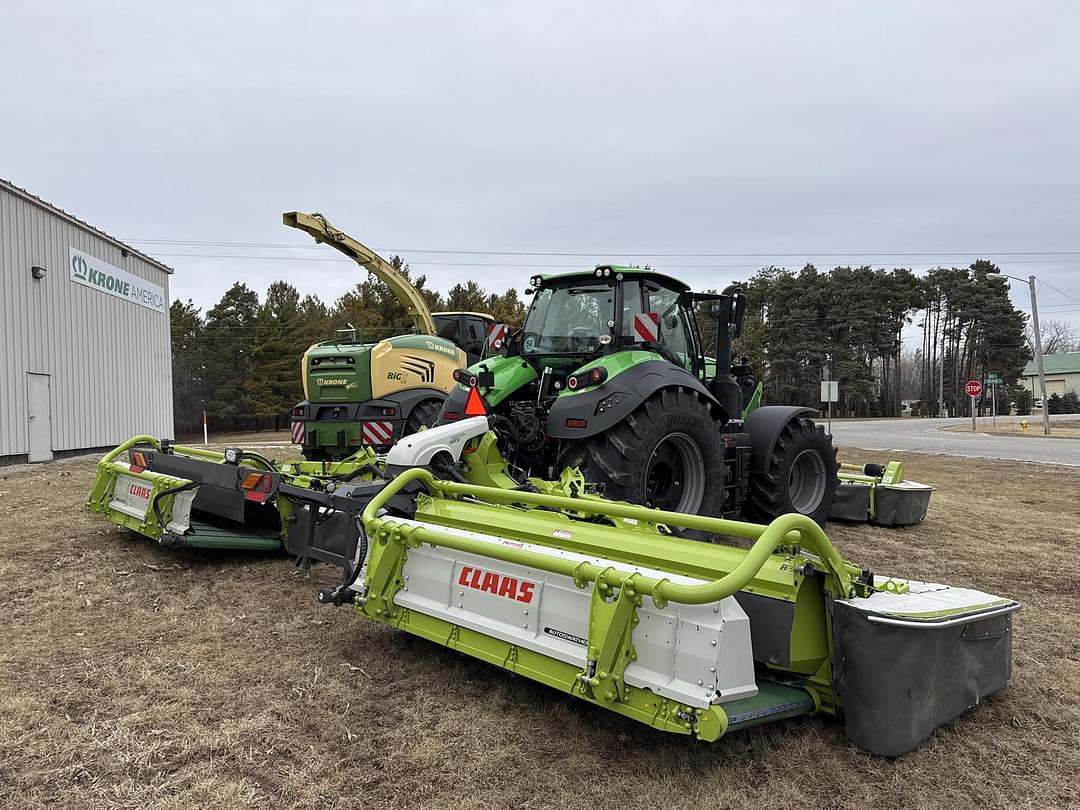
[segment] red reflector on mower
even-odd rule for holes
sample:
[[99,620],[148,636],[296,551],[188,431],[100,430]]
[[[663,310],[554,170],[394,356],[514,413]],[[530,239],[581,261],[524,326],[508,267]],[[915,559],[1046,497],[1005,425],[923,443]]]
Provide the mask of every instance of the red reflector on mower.
[[485,403],[476,386],[470,388],[464,411],[465,416],[469,417],[476,416],[487,416],[487,409]]
[[240,485],[241,489],[245,491],[245,499],[260,502],[265,501],[272,488],[272,479],[270,475],[257,472],[251,472],[246,474]]
[[444,421],[457,421],[460,417],[460,413],[453,411],[447,411],[442,414],[441,419]]
[[588,423],[586,419],[568,418],[565,423],[566,428],[581,429],[586,428]]
[[567,378],[567,387],[571,390],[577,390],[579,383],[577,376],[571,376]]
[[247,474],[241,483],[241,488],[249,491],[259,489],[263,491],[269,491],[271,483],[269,476],[255,472]]

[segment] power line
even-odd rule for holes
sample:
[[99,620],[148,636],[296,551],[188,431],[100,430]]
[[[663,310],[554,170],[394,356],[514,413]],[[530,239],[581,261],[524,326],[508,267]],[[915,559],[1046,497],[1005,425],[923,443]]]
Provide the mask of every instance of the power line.
[[[313,257],[228,254],[192,253],[156,253],[157,257],[174,258],[206,258],[247,260],[352,263],[351,259],[334,257]],[[584,269],[581,263],[545,264],[510,262],[464,262],[442,261],[408,261],[409,266],[511,267],[517,267],[539,269]],[[719,269],[723,268],[762,269],[762,263],[709,263],[703,264],[662,265],[668,269]],[[1080,259],[1052,260],[1011,260],[1008,265],[1080,264]],[[939,267],[939,262],[915,262],[907,263],[907,267]],[[872,255],[870,254],[849,254],[853,255]],[[647,253],[639,257],[648,257]]]
[[1075,297],[1070,294],[1063,291],[1051,284],[1041,279],[1037,279],[1037,282],[1042,285],[1049,287],[1061,295],[1077,303],[1080,303],[1080,298]]
[[[876,256],[888,257],[923,256],[961,257],[988,255],[997,256],[1035,256],[1080,255],[1080,250],[996,251],[911,251],[901,252],[861,251],[749,252],[698,253],[692,252],[649,252],[634,250],[619,250],[576,252],[560,252],[509,250],[451,249],[383,247],[376,250],[392,253],[511,256],[559,257],[583,257],[621,255],[632,255],[648,258],[764,258],[843,257]],[[300,245],[285,243],[150,239],[127,239],[130,243],[149,244],[288,249],[323,249],[323,244]]]

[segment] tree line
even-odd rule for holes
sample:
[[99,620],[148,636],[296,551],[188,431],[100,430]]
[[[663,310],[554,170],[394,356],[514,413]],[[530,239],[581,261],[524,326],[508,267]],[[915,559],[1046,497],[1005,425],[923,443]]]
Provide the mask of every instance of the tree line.
[[[289,410],[303,398],[300,358],[310,345],[342,335],[371,342],[412,331],[413,322],[385,284],[370,276],[329,305],[313,295],[302,295],[287,281],[272,282],[263,297],[243,283],[235,283],[205,314],[190,301],[175,300],[170,306],[175,434],[186,435],[200,433],[204,410],[214,430],[243,430],[287,427]],[[445,296],[428,288],[424,275],[411,280],[432,311],[474,311],[491,313],[497,320],[519,327],[526,309],[515,288],[500,294],[486,291],[473,281],[455,285]],[[410,268],[396,255],[390,262],[408,276]]]
[[[903,400],[916,400],[914,413],[933,416],[943,406],[950,413],[966,413],[965,381],[997,373],[1006,383],[999,387],[998,413],[1007,413],[1010,401],[1030,407],[1030,400],[1016,384],[1031,353],[1025,338],[1026,316],[1011,304],[1004,279],[990,275],[998,269],[986,260],[964,268],[937,268],[920,277],[905,268],[838,267],[825,272],[810,264],[796,272],[773,267],[762,269],[743,285],[748,301],[743,331],[735,346],[737,354],[748,356],[764,386],[766,403],[820,405],[820,380],[838,380],[840,399],[833,412],[845,416],[899,416]],[[190,301],[174,301],[171,307],[175,419],[177,435],[199,432],[204,410],[216,430],[286,427],[290,408],[303,397],[299,358],[310,345],[354,328],[359,339],[371,341],[411,331],[413,324],[385,285],[370,276],[329,305],[312,295],[303,296],[286,280],[272,283],[262,298],[245,284],[236,283],[205,314]],[[455,285],[445,296],[428,288],[424,275],[412,280],[432,311],[485,311],[516,328],[523,323],[525,308],[516,288],[493,294],[472,281]],[[698,312],[706,352],[715,338],[715,325]],[[409,267],[396,256],[391,262],[408,275]]]
[[[744,329],[735,349],[749,358],[765,384],[765,398],[769,403],[819,405],[821,380],[838,380],[840,400],[833,412],[845,416],[899,416],[903,400],[915,400],[915,414],[938,415],[942,406],[951,414],[966,413],[965,382],[997,373],[1004,381],[998,392],[998,413],[1006,413],[1030,353],[1025,338],[1026,316],[1011,304],[1005,279],[991,275],[998,268],[982,259],[966,268],[935,268],[921,277],[904,268],[839,267],[824,272],[809,264],[798,272],[766,267],[744,285],[748,300]],[[913,333],[919,344],[913,351],[910,347]]]

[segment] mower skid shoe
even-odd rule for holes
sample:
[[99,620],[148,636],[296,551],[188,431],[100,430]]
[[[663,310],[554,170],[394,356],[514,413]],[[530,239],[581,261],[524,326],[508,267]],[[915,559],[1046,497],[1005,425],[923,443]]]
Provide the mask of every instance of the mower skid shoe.
[[987,696],[1007,686],[1011,672],[1012,615],[1020,606],[1012,602],[964,615],[931,620],[903,620],[866,611],[845,599],[834,602],[833,637],[833,664],[835,689],[843,700],[846,736],[855,744],[872,754],[894,757],[913,750],[937,728],[953,720]]

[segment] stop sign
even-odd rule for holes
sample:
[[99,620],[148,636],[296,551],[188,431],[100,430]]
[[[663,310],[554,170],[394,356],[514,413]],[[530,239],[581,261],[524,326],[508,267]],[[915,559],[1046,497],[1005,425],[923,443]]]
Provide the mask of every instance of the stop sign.
[[983,386],[981,382],[977,380],[971,380],[966,383],[965,390],[968,396],[973,397],[980,397],[983,391]]

